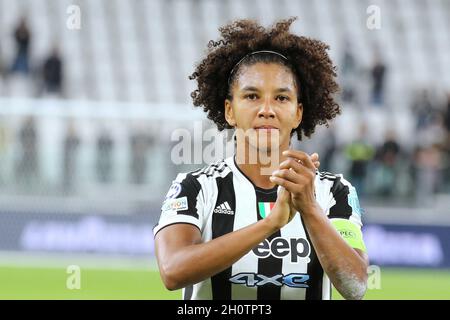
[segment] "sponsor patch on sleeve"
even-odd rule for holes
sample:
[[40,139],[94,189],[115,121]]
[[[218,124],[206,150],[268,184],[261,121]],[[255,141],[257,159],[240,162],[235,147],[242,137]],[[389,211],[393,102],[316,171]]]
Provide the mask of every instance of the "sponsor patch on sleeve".
[[173,199],[177,197],[180,193],[182,188],[180,183],[178,182],[173,182],[173,183],[169,189],[167,194],[165,198],[165,200],[169,199]]
[[187,210],[188,208],[188,204],[187,197],[185,196],[180,198],[174,199],[167,199],[164,203],[162,207],[162,210],[163,212],[168,211],[178,211]]

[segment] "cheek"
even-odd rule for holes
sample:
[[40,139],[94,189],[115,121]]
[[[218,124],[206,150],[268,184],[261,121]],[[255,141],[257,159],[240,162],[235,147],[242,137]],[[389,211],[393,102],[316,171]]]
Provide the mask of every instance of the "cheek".
[[[297,111],[297,107],[292,106],[294,107],[290,108],[289,107],[289,111],[283,113],[283,117],[285,121],[285,122],[289,123],[293,126],[296,126],[297,124],[298,115]],[[300,121],[302,117],[302,113],[300,113]]]
[[243,118],[242,114],[240,114],[239,112],[234,114],[234,118],[235,126],[238,128],[243,128],[245,125],[245,118]]
[[243,125],[247,124],[249,122],[253,121],[256,116],[257,118],[257,110],[256,108],[243,107],[235,109],[234,117],[237,123]]

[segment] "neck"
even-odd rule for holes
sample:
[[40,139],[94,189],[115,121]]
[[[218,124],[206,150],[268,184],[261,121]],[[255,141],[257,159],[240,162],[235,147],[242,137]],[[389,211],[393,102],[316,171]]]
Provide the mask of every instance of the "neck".
[[[276,184],[270,181],[270,177],[273,171],[277,170],[281,162],[283,162],[287,157],[283,156],[282,152],[289,149],[289,145],[287,144],[275,150],[269,151],[264,151],[258,150],[251,146],[247,145],[243,151],[238,145],[236,153],[236,163],[239,168],[254,185],[261,188],[266,189],[274,188]],[[244,152],[248,150],[250,152]]]

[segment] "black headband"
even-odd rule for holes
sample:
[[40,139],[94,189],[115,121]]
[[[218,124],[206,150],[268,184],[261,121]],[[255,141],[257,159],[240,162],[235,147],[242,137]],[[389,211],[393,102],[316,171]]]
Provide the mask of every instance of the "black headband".
[[277,55],[287,61],[288,60],[287,57],[277,52],[269,50],[259,50],[261,51],[256,51],[249,53],[242,58],[235,64],[230,73],[228,79],[228,85],[230,85],[230,82],[233,74],[238,68],[238,67],[242,62],[244,60],[253,55],[263,53],[268,53]]

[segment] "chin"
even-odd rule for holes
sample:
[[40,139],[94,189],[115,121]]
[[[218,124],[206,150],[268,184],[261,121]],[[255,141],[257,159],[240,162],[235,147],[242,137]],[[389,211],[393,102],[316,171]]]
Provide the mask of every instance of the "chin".
[[259,141],[255,143],[250,143],[250,148],[256,151],[259,155],[260,156],[269,155],[275,152],[276,153],[278,154],[278,152],[280,149],[280,143],[277,138],[277,140],[276,141],[272,141],[272,140],[265,143]]
[[260,143],[258,146],[258,150],[268,152],[274,151],[278,151],[280,148],[280,142],[278,141],[269,141],[267,145],[267,143]]
[[249,141],[251,147],[255,149],[259,152],[268,152],[277,151],[280,149],[280,145],[281,145],[279,140],[278,137],[276,139],[262,140],[258,139],[257,141]]

